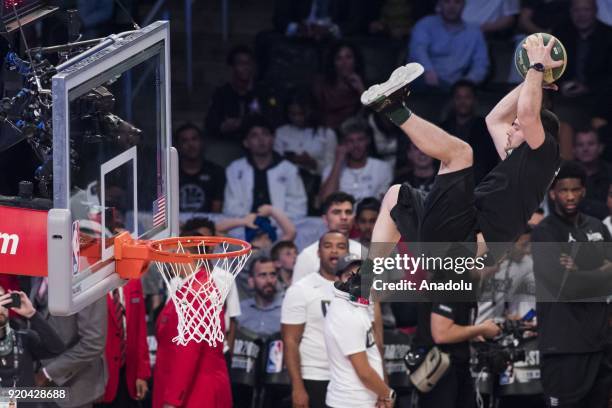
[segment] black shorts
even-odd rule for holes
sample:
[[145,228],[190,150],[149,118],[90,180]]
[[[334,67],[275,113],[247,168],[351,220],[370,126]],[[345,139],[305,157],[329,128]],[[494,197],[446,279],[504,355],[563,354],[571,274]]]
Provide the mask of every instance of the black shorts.
[[445,243],[458,242],[476,242],[477,214],[475,203],[473,166],[455,172],[437,175],[430,191],[425,200],[423,217],[421,227],[421,242],[441,242]]

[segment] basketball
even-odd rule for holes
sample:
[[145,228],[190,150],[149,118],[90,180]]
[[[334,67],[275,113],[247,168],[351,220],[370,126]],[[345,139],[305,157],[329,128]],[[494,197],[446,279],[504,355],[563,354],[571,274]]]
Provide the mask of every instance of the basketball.
[[[555,43],[551,51],[552,59],[556,61],[561,60],[565,62],[562,66],[552,69],[546,69],[544,73],[544,82],[548,84],[555,82],[563,75],[567,64],[567,54],[564,46],[558,39],[547,33],[535,33],[534,36],[539,34],[543,36],[544,44],[547,45],[551,38],[555,38]],[[528,58],[527,51],[522,47],[528,37],[525,37],[516,48],[514,56],[516,68],[521,76],[524,78],[531,64]]]

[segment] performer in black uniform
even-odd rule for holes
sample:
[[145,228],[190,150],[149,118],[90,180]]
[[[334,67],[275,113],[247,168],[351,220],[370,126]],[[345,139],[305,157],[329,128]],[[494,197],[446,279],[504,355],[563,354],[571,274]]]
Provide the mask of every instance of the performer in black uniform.
[[[558,120],[552,112],[542,109],[543,69],[558,65],[550,58],[551,41],[547,47],[539,37],[538,41],[528,41],[526,46],[530,61],[534,62],[524,82],[504,97],[487,117],[487,126],[502,161],[475,188],[474,184],[472,150],[468,144],[413,114],[406,105],[409,84],[424,71],[420,64],[411,64],[397,69],[386,83],[373,86],[362,95],[362,102],[376,110],[384,113],[399,127],[422,152],[442,162],[432,189],[424,200],[407,186],[393,186],[386,195],[373,234],[369,259],[387,255],[382,243],[397,242],[401,237],[408,241],[437,242],[482,242],[471,256],[487,253],[486,242],[504,242],[510,244],[525,230],[529,218],[539,206],[560,162],[557,138],[559,126]],[[474,405],[473,386],[469,371],[469,340],[479,337],[495,337],[500,329],[491,321],[473,326],[474,304],[437,301],[419,303],[417,342],[421,345],[437,345],[451,354],[451,369],[429,393],[420,395],[420,407],[468,407]],[[367,260],[362,269],[363,280],[369,275]]]
[[362,95],[362,102],[376,110],[384,113],[399,127],[422,152],[442,162],[433,186],[424,204],[424,212],[420,230],[420,241],[427,242],[482,242],[479,253],[486,252],[485,242],[498,242],[513,243],[525,229],[528,219],[539,206],[560,162],[557,140],[559,121],[553,113],[542,109],[543,70],[561,65],[561,61],[553,61],[549,53],[554,41],[545,46],[541,37],[526,42],[526,49],[532,65],[527,74],[524,82],[509,93],[499,102],[486,118],[487,126],[502,161],[474,188],[472,149],[468,144],[412,113],[406,106],[409,84],[424,71],[421,65],[413,63],[397,69],[386,83],[375,85]]
[[[606,226],[599,220],[579,212],[578,208],[585,195],[586,173],[577,163],[568,162],[562,166],[553,184],[550,195],[554,203],[554,212],[543,220],[532,232],[532,248],[538,300],[537,307],[539,331],[539,342],[542,383],[549,406],[573,408],[607,408],[609,392],[612,388],[612,357],[608,327],[608,318],[611,308],[604,298],[612,293],[612,240]],[[561,302],[552,302],[553,297]]]

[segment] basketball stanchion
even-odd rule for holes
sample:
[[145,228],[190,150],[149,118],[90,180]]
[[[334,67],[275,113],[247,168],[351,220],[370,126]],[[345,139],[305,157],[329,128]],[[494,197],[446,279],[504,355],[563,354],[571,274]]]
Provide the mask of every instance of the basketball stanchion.
[[205,341],[212,347],[224,340],[220,314],[227,296],[235,277],[243,268],[251,252],[251,244],[241,240],[227,237],[174,237],[157,240],[135,240],[126,231],[115,238],[115,259],[117,272],[124,279],[137,279],[147,270],[149,263],[154,261],[168,289],[168,293],[175,306],[178,317],[178,334],[172,341],[183,346],[192,341],[199,342]]

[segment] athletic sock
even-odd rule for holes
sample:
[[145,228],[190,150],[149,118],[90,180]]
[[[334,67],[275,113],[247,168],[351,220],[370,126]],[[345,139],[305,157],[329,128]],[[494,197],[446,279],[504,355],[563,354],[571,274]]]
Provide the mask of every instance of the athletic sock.
[[405,104],[403,100],[398,103],[394,104],[389,110],[384,112],[388,119],[398,127],[408,120],[412,114],[412,112]]
[[397,92],[391,95],[382,97],[378,100],[370,105],[374,110],[383,114],[393,123],[398,127],[402,125],[412,114],[411,110],[406,106],[405,99],[410,92],[406,89],[398,91],[402,94],[397,94]]

